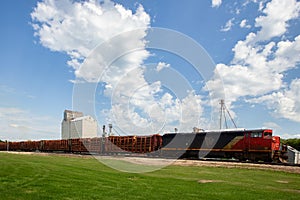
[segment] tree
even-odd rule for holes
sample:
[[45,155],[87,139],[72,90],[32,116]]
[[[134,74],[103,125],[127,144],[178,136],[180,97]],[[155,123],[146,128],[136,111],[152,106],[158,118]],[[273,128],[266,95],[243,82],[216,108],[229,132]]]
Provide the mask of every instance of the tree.
[[298,150],[299,152],[300,150],[300,138],[292,138],[290,139],[282,139],[282,144],[285,144],[290,146]]

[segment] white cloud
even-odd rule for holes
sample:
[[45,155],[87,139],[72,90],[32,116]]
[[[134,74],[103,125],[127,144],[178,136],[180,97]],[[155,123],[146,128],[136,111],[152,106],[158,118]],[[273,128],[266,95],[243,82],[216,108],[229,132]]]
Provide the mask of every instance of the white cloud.
[[[114,119],[120,128],[127,132],[135,130],[136,134],[157,132],[162,128],[173,131],[174,126],[178,121],[182,122],[180,129],[190,131],[193,126],[201,121],[200,117],[203,112],[203,99],[192,91],[184,98],[178,99],[167,92],[162,93],[162,87],[160,81],[148,83],[144,76],[143,62],[151,54],[145,49],[146,44],[145,37],[150,24],[150,17],[140,4],[134,13],[120,5],[107,1],[100,5],[97,1],[75,2],[68,0],[57,1],[51,0],[46,0],[39,3],[31,14],[35,31],[35,35],[39,38],[42,45],[52,50],[67,53],[70,57],[68,63],[75,71],[75,76],[88,82],[105,82],[104,96],[111,98],[112,106],[110,110],[99,111],[106,114],[110,121]],[[298,88],[298,84],[294,83],[289,89],[285,90],[286,84],[283,80],[285,71],[295,68],[299,60],[300,47],[299,47],[300,35],[292,41],[268,42],[260,45],[259,41],[267,41],[273,37],[282,35],[287,31],[288,21],[298,16],[299,8],[299,3],[292,0],[287,1],[295,7],[288,5],[285,11],[281,9],[285,6],[285,1],[273,0],[262,9],[263,15],[257,17],[255,27],[262,27],[257,33],[249,33],[245,40],[238,41],[233,49],[234,56],[230,64],[218,64],[215,71],[222,76],[223,80],[218,79],[208,81],[207,85],[217,93],[222,88],[216,88],[216,82],[222,81],[226,92],[226,98],[227,107],[231,108],[232,103],[244,97],[253,102],[262,102],[267,103],[270,109],[277,109],[282,116],[294,120],[298,111],[296,107],[287,107],[274,100],[274,98],[282,99],[281,103],[289,101],[290,105],[295,104],[296,93],[294,88]],[[101,54],[96,52],[81,66],[83,61],[98,44],[104,42]],[[234,17],[225,24],[221,31],[230,31],[234,23]],[[166,63],[159,62],[155,70],[159,72],[170,65]],[[246,18],[240,22],[240,27],[249,28]],[[222,1],[212,1],[212,6],[217,7],[221,5]],[[12,127],[22,127],[17,123],[11,122]],[[121,33],[122,35],[111,40],[109,39]],[[280,17],[276,16],[275,12],[280,12]],[[137,30],[131,33],[125,31]],[[284,100],[283,95],[289,98]],[[103,75],[100,81],[99,75]]]
[[[35,35],[39,37],[41,44],[52,50],[66,53],[71,57],[67,64],[74,68],[76,78],[84,80],[88,82],[96,82],[101,81],[114,88],[121,78],[129,72],[136,68],[139,68],[145,59],[149,56],[149,52],[145,48],[145,43],[144,38],[150,23],[150,16],[146,13],[140,4],[134,14],[131,10],[125,9],[122,5],[107,1],[101,3],[92,0],[83,2],[75,2],[68,0],[57,1],[53,0],[46,0],[37,4],[37,6],[31,14],[35,29]],[[91,51],[99,44],[104,44],[101,52],[94,52],[90,55]],[[136,80],[136,84],[146,84],[141,76],[139,71],[136,71],[141,78]],[[109,40],[122,33],[122,35]],[[89,60],[85,59],[89,54]],[[133,52],[132,49],[139,49]],[[102,80],[98,79],[103,75]],[[79,80],[72,82],[81,82]],[[104,93],[108,94],[109,90]],[[81,64],[84,60],[84,65]],[[134,32],[127,32],[134,30]]]
[[[249,34],[246,40],[237,42],[237,43],[233,49],[234,53],[234,58],[231,65],[219,64],[216,66],[216,70],[222,78],[223,83],[227,100],[230,105],[232,102],[237,101],[240,97],[244,97],[248,96],[248,98],[266,95],[271,92],[278,91],[284,88],[286,85],[283,80],[285,72],[297,66],[300,61],[300,57],[295,56],[300,54],[300,36],[297,36],[294,41],[281,41],[276,44],[275,42],[271,42],[264,45],[251,45],[252,42],[256,35],[254,34]],[[209,81],[208,84],[213,85],[215,81]]]
[[222,0],[212,0],[212,7],[218,7],[222,4]]
[[278,116],[286,118],[296,122],[300,122],[300,79],[294,79],[291,83],[289,87],[281,91],[271,93],[271,94],[267,95],[251,100],[251,102],[258,103],[266,103],[268,107],[274,111],[274,116]]
[[259,9],[257,10],[262,11],[264,9],[264,5],[265,1],[260,1],[259,4]]
[[[135,95],[131,98],[128,106],[124,106],[124,104],[120,103],[113,104],[112,109],[107,113],[107,117],[119,128],[117,129],[122,131],[127,134],[147,134],[160,133],[174,131],[175,126],[180,131],[184,131],[191,132],[194,126],[208,127],[204,120],[200,118],[203,113],[203,109],[201,105],[203,105],[202,97],[190,91],[187,96],[181,100],[175,98],[168,93],[166,93],[160,98],[154,99],[152,94],[145,94],[141,99],[141,92],[139,91],[135,97]],[[144,112],[140,113],[141,108]],[[156,86],[154,88],[159,89]]]
[[277,37],[283,35],[287,30],[288,26],[288,22],[289,20],[297,18],[299,16],[300,8],[300,3],[295,0],[272,0],[271,2],[267,3],[266,7],[261,11],[265,14],[256,18],[255,23],[256,21],[255,26],[257,27],[261,27],[261,29],[257,34],[257,41],[263,41],[271,39],[273,37]]
[[247,24],[247,20],[245,19],[240,22],[240,27],[243,28],[251,28],[251,25]]
[[14,107],[0,107],[0,128],[2,131],[0,135],[0,140],[27,140],[32,139],[30,140],[51,139],[58,139],[60,136],[60,120],[54,120],[52,117],[35,115],[26,110]]
[[[74,2],[70,0],[62,0],[58,1],[54,0],[45,0],[41,2],[38,2],[37,6],[31,14],[35,31],[35,35],[39,38],[42,45],[54,51],[64,52],[68,54],[71,59],[68,63],[71,66],[76,70],[76,76],[83,78],[89,81],[92,81],[96,78],[87,73],[89,72],[79,71],[79,67],[82,62],[97,45],[120,33],[140,28],[145,31],[149,28],[150,18],[141,5],[140,4],[134,14],[131,10],[125,9],[121,4],[115,4],[109,1],[100,4],[98,1],[93,0],[81,2]],[[122,51],[129,44],[133,42],[139,43],[145,35],[145,32],[141,31],[137,31],[136,34],[129,35],[120,44],[120,49],[116,48],[114,52],[110,52],[113,54],[118,50]],[[146,55],[138,55],[136,62],[142,62],[137,59],[144,59]],[[127,58],[128,63],[132,58]],[[140,45],[143,47],[144,43]],[[126,43],[125,41],[130,41]]]
[[[276,42],[276,40],[270,40],[274,37],[284,35],[287,31],[289,20],[293,19],[299,15],[299,2],[291,0],[287,1],[283,1],[273,0],[267,4],[263,11],[263,15],[256,17],[256,26],[261,27],[261,29],[254,33],[252,32],[248,34],[245,40],[241,40],[236,43],[233,49],[234,56],[230,64],[225,64],[221,63],[216,66],[216,71],[222,78],[224,88],[226,97],[226,103],[231,107],[232,103],[242,99],[249,102],[262,103],[266,103],[270,109],[280,117],[286,118],[295,121],[299,121],[300,111],[296,105],[297,100],[296,87],[298,90],[298,81],[293,81],[288,89],[285,89],[289,83],[284,81],[285,75],[290,69],[295,69],[299,66],[300,60],[300,35],[296,36],[293,40],[284,40]],[[220,80],[211,80],[207,83],[212,89],[216,82],[220,82]],[[245,20],[242,25],[247,25]],[[216,91],[221,88],[215,88]]]
[[[174,126],[183,131],[191,131],[193,126],[195,126],[200,123],[200,117],[203,113],[202,107],[203,103],[200,96],[195,94],[194,92],[189,92],[186,97],[180,100],[169,93],[162,90],[162,86],[160,81],[149,83],[146,82],[141,68],[136,68],[123,76],[115,86],[106,91],[111,96],[112,102],[112,109],[106,113],[108,120],[117,126],[119,130],[121,130],[127,134],[147,134],[160,133],[174,130]],[[164,63],[163,66],[168,66],[169,64]],[[133,129],[136,133],[131,133]]]
[[221,28],[221,31],[226,32],[230,30],[231,30],[232,26],[234,25],[233,20],[234,22],[234,18],[233,18],[229,20],[228,20],[225,25],[225,26]]
[[165,63],[163,62],[159,62],[156,68],[157,73],[158,72],[162,70],[163,68],[167,68],[170,67],[170,64]]
[[[105,114],[107,118],[107,122],[113,122],[114,125],[128,134],[151,134],[159,132],[161,129],[174,131],[174,125],[181,124],[180,130],[191,131],[193,126],[196,126],[199,121],[199,117],[202,113],[201,102],[201,96],[189,91],[188,95],[180,100],[167,92],[162,91],[161,84],[159,81],[151,83],[147,82],[144,77],[145,67],[143,66],[144,60],[148,58],[150,54],[146,49],[146,43],[145,39],[146,33],[150,25],[150,16],[146,13],[140,4],[134,13],[120,5],[107,1],[101,4],[96,1],[75,2],[68,0],[57,1],[51,0],[46,0],[39,3],[32,13],[33,26],[35,30],[35,35],[39,38],[42,45],[52,50],[66,53],[71,57],[67,64],[72,66],[75,71],[75,75],[78,79],[73,83],[77,83],[83,80],[91,83],[96,83],[100,82],[104,83],[104,95],[111,99],[111,108],[97,111]],[[169,68],[170,64],[162,62],[158,62],[156,69],[157,74],[165,68]],[[95,48],[100,42],[101,45]],[[135,133],[131,132],[135,129]]]

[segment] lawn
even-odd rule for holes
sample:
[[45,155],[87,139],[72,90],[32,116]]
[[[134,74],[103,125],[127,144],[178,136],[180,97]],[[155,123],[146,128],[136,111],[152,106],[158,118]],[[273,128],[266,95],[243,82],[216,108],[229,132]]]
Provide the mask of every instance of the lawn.
[[52,155],[48,156],[16,154],[10,154],[1,152],[0,155],[0,199],[112,199],[218,199],[295,199],[300,200],[300,174],[295,174],[283,172],[278,172],[266,170],[257,170],[216,167],[199,167],[169,166],[154,172],[138,174],[128,173],[117,171],[106,166],[91,157],[68,157]]

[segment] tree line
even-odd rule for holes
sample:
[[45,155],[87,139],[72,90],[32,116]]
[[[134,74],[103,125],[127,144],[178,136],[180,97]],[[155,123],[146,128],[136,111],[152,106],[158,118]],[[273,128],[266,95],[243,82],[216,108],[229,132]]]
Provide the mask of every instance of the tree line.
[[281,139],[281,143],[284,144],[288,145],[298,150],[299,152],[300,150],[300,138],[292,138],[290,139]]

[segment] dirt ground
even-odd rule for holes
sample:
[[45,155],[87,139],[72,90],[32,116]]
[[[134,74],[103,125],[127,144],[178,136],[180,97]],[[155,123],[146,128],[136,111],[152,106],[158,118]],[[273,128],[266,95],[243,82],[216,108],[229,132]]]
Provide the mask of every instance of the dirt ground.
[[235,168],[257,169],[267,170],[280,171],[288,172],[292,173],[296,173],[300,174],[300,167],[296,166],[273,165],[269,164],[264,164],[248,163],[228,162],[209,161],[183,160],[177,160],[174,164],[174,165],[187,166],[201,166],[216,167]]
[[215,167],[236,168],[257,169],[266,170],[281,171],[300,174],[300,167],[298,166],[271,165],[267,164],[246,163],[230,162],[209,161],[197,160],[177,160],[173,159],[155,158],[135,157],[113,156],[101,156],[83,155],[77,154],[51,153],[29,152],[13,152],[11,151],[7,153],[22,154],[35,154],[44,156],[53,155],[69,157],[80,157],[85,158],[94,157],[98,159],[114,159],[121,160],[129,162],[136,164],[147,165],[161,165],[165,166],[169,165],[188,166],[196,166]]
[[207,161],[199,160],[174,160],[159,158],[152,158],[130,157],[109,157],[105,156],[105,158],[114,159],[119,159],[137,164],[162,165],[167,165],[169,164],[181,166],[196,166],[215,167],[236,168],[256,169],[269,170],[277,171],[281,171],[300,174],[300,167],[296,166],[273,165],[263,164],[250,163],[228,162],[211,161],[205,160]]

